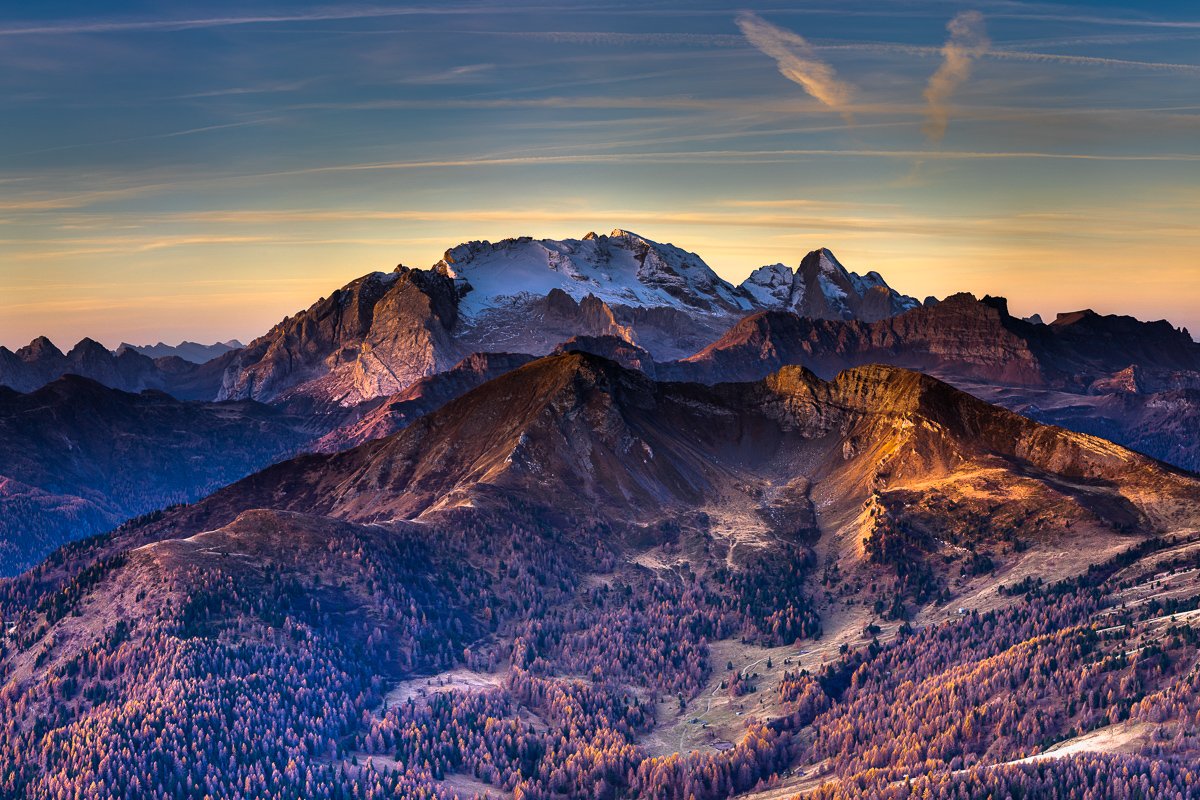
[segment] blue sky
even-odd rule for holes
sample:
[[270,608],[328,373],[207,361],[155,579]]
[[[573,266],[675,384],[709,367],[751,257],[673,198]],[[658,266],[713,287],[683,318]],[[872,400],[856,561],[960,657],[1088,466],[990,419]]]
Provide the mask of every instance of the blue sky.
[[1192,4],[869,2],[724,4],[647,1],[593,4],[0,3],[0,343],[13,347],[45,333],[65,348],[86,334],[106,343],[249,338],[360,274],[396,265],[427,266],[460,241],[521,235],[565,237],[622,227],[696,251],[732,282],[763,263],[795,263],[810,249],[827,245],[853,270],[877,269],[900,290],[920,296],[965,290],[1006,295],[1021,314],[1092,308],[1200,327],[1200,10]]

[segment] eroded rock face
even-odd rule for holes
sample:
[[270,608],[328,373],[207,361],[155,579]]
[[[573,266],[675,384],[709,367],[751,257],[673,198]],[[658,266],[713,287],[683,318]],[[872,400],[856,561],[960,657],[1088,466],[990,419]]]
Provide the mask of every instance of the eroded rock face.
[[[1072,377],[1072,385],[1082,391],[1098,378],[1111,375],[1128,388],[1135,386],[1141,391],[1153,392],[1177,388],[1200,387],[1200,347],[1185,329],[1177,329],[1166,321],[1143,322],[1128,316],[1098,314],[1090,310],[1060,314],[1052,324],[1035,329],[1043,335],[1037,340],[1043,349],[1038,355],[1058,373]],[[1133,372],[1116,377],[1132,367]]]
[[1130,365],[1124,369],[1107,376],[1096,379],[1088,388],[1090,394],[1111,394],[1118,393],[1139,394],[1144,391],[1144,387],[1140,369],[1135,365]]
[[479,317],[464,321],[455,334],[465,349],[481,352],[500,351],[545,355],[562,342],[575,336],[614,337],[631,343],[638,337],[632,328],[617,321],[613,309],[594,295],[588,294],[578,301],[560,289],[554,288],[544,297],[527,298],[515,304],[490,309]]
[[[968,374],[986,375],[996,381],[1019,384],[1036,384],[1046,379],[1045,371],[1027,337],[1027,323],[1009,316],[1005,301],[985,298],[978,303],[969,293],[950,297],[933,307],[919,309],[895,319],[883,320],[872,325],[873,341],[882,346],[903,343],[912,343],[902,348],[914,352],[915,359],[924,369],[936,372],[942,364],[963,364]],[[928,355],[918,353],[926,348]]]
[[876,322],[814,319],[783,312],[766,312],[746,317],[712,345],[680,363],[670,366],[668,374],[707,381],[755,379],[787,364],[801,364],[826,377],[853,366],[876,362],[929,371],[947,367],[960,374],[1019,384],[1043,382],[1044,376],[1028,342],[1008,326],[1009,319],[1001,310],[961,294],[933,306],[919,308],[900,316]]
[[307,310],[282,321],[266,334],[252,342],[238,354],[226,371],[219,399],[250,398],[270,399],[304,380],[315,377],[320,367],[350,362],[357,357],[360,342],[370,329],[374,316],[374,307],[397,279],[395,274],[372,273],[321,299]]
[[340,425],[320,438],[311,448],[318,452],[335,452],[396,433],[421,416],[437,409],[483,383],[520,367],[532,360],[532,356],[516,353],[474,353],[450,369],[422,378],[399,393],[365,402],[351,411],[357,417]]
[[254,399],[268,401],[287,398],[297,390],[330,403],[347,405],[399,392],[424,377],[454,366],[465,354],[450,333],[457,320],[457,294],[451,279],[433,272],[400,268],[394,273],[374,273],[356,281],[299,314],[284,321],[239,352],[226,369],[219,399]]

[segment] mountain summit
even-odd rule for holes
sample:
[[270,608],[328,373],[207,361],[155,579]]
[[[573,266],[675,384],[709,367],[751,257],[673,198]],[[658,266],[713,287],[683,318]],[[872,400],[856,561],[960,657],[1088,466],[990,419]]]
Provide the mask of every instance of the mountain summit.
[[827,248],[822,248],[808,253],[794,271],[782,263],[757,268],[741,285],[759,308],[789,311],[809,318],[843,320],[856,319],[866,322],[873,322],[900,314],[921,306],[916,299],[899,293],[892,289],[878,272],[871,271],[863,275],[848,271]]
[[699,256],[670,244],[661,244],[629,231],[617,229],[605,236],[590,232],[581,239],[550,240],[521,237],[496,242],[472,241],[450,249],[434,268],[454,277],[465,293],[461,310],[470,317],[531,297],[545,296],[556,287],[579,302],[590,294],[607,304],[645,308],[666,307],[717,314],[745,312],[753,307],[747,295],[719,277]]

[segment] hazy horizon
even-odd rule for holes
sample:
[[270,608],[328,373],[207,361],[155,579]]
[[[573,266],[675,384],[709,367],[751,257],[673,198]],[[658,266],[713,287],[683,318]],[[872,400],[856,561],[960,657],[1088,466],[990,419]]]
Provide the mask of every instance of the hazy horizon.
[[998,1],[966,4],[865,2],[802,9],[775,3],[616,3],[589,9],[561,3],[348,6],[208,3],[203,10],[132,2],[0,9],[0,90],[11,113],[0,136],[0,343],[14,349],[43,334],[65,350],[85,335],[106,344],[250,339],[367,271],[434,264],[445,249],[471,239],[573,238],[622,226],[697,253],[733,284],[764,263],[797,264],[806,251],[825,246],[854,272],[879,271],[896,290],[921,298],[964,291],[1005,296],[1018,316],[1093,309],[1200,330],[1200,230],[1200,64],[1195,56],[1200,20],[1183,3],[1156,4],[1152,14],[1131,3],[1050,4]]

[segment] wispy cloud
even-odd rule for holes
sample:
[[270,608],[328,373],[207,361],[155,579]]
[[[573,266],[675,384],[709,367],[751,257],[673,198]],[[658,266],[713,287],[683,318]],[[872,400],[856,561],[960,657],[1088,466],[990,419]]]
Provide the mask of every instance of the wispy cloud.
[[1200,31],[1183,30],[1176,31],[1145,33],[1126,33],[1062,36],[1035,38],[1024,38],[1018,41],[1010,41],[1005,44],[1008,49],[1021,49],[1046,47],[1112,45],[1120,45],[1153,42],[1169,42],[1181,40],[1200,38]]
[[928,122],[924,129],[928,137],[935,142],[940,142],[944,137],[948,125],[950,100],[954,93],[969,77],[972,64],[988,50],[990,43],[985,30],[982,13],[976,11],[958,13],[946,26],[951,35],[942,48],[943,62],[930,79],[924,95],[929,105]]
[[522,31],[486,30],[482,31],[471,31],[472,35],[485,35],[506,37],[539,38],[562,44],[594,45],[606,47],[613,46],[673,45],[705,47],[742,47],[745,41],[742,37],[731,34],[707,34],[676,32],[628,32],[606,31]]
[[[1099,207],[1075,214],[1036,211],[1019,214],[968,214],[951,216],[913,212],[901,204],[866,204],[788,199],[758,203],[724,203],[718,208],[666,210],[645,207],[567,208],[556,207],[375,210],[278,209],[227,209],[187,214],[171,213],[140,218],[150,229],[123,235],[63,239],[0,240],[0,244],[21,247],[9,256],[13,261],[41,261],[68,256],[146,253],[169,249],[203,247],[296,247],[350,245],[395,246],[428,240],[445,246],[446,239],[410,239],[395,223],[425,223],[465,225],[500,223],[509,226],[569,224],[581,231],[633,219],[650,226],[692,226],[700,228],[773,228],[780,236],[853,233],[859,236],[960,238],[973,241],[981,237],[1032,237],[1047,241],[1152,239],[1194,241],[1194,230],[1185,217],[1164,213],[1126,214]],[[180,222],[200,226],[196,233],[157,233],[157,225],[177,226]],[[124,216],[108,217],[114,228],[121,225]],[[372,236],[374,229],[402,235]],[[361,224],[348,230],[348,222]]]
[[1139,27],[1192,30],[1200,29],[1200,20],[1161,20],[1142,18],[1130,18],[1059,14],[1005,13],[994,13],[993,16],[1011,19],[1062,22],[1120,27]]
[[820,110],[809,100],[790,101],[764,100],[753,98],[724,98],[677,96],[576,96],[556,95],[542,98],[476,98],[466,99],[437,97],[429,98],[315,102],[291,104],[281,109],[287,111],[318,110],[341,111],[380,111],[414,109],[515,109],[525,108],[623,110],[714,110],[747,109],[759,110],[782,109],[789,113]]
[[276,119],[261,119],[210,125],[154,134],[92,142],[88,142],[37,149],[10,155],[21,156],[43,153],[63,151],[142,141],[183,137],[231,129],[265,125],[279,121]]
[[[1164,62],[1052,53],[1015,49],[997,49],[989,47],[979,54],[980,59],[1019,61],[1035,63],[1060,63],[1084,66],[1117,67],[1186,73],[1200,72],[1200,65],[1174,62]],[[908,55],[920,57],[932,57],[943,56],[945,48],[880,42],[844,42],[813,45],[814,50],[820,52],[853,52]]]
[[377,162],[310,167],[244,176],[240,179],[260,180],[265,178],[320,174],[410,170],[457,167],[491,167],[569,164],[596,164],[647,163],[656,164],[725,162],[730,163],[783,163],[806,157],[876,158],[909,160],[926,159],[953,161],[978,160],[1070,160],[1111,162],[1200,162],[1200,153],[1179,153],[1119,154],[1022,151],[972,151],[808,148],[803,149],[714,150],[607,154],[591,153],[542,156],[535,155],[457,159]]
[[159,183],[120,188],[97,190],[54,195],[37,192],[22,197],[0,200],[0,211],[19,213],[64,210],[83,208],[108,201],[126,199],[170,189],[173,184]]
[[1200,72],[1200,65],[1192,64],[1121,59],[1106,57],[1097,57],[1008,50],[990,50],[985,54],[987,58],[1016,61],[1071,64],[1083,66],[1122,67],[1195,74]]
[[400,8],[372,7],[349,8],[341,10],[330,9],[290,14],[256,15],[234,15],[177,19],[103,19],[79,20],[39,24],[0,26],[0,36],[33,36],[136,32],[173,31],[253,25],[372,19],[408,16],[430,16],[456,14],[496,14],[528,11],[532,9],[521,7],[481,4],[460,6],[412,6]]
[[312,84],[311,79],[297,81],[272,83],[253,86],[236,86],[171,96],[164,99],[193,99],[289,92],[298,91]]
[[485,63],[458,66],[436,72],[428,73],[404,78],[400,83],[415,84],[445,84],[466,83],[479,80],[495,69],[495,64]]
[[39,192],[0,201],[0,212],[16,214],[89,208],[117,200],[201,187],[258,186],[270,180],[322,175],[450,169],[479,169],[581,165],[596,165],[773,164],[795,163],[802,160],[823,158],[946,161],[1052,160],[1059,161],[1200,163],[1200,153],[1082,153],[1020,150],[999,151],[940,150],[936,149],[794,148],[790,149],[739,149],[654,152],[599,153],[592,151],[558,155],[523,155],[446,159],[365,162],[309,166],[265,172],[201,176],[197,173],[176,176],[153,183],[111,189],[48,195]]
[[807,40],[797,34],[769,23],[752,12],[743,12],[737,18],[737,25],[752,45],[776,61],[779,71],[783,76],[803,87],[807,93],[831,109],[848,114],[847,108],[854,94],[850,85],[838,79],[832,66],[818,58]]

